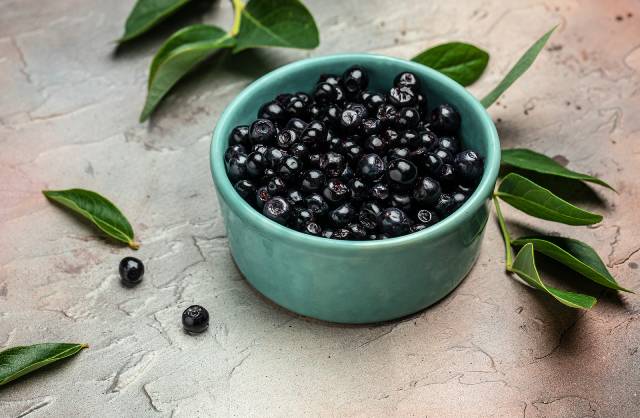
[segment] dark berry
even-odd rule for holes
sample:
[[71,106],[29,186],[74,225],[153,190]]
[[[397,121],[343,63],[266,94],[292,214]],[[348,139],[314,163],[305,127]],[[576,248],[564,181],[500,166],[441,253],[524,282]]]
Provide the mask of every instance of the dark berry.
[[291,154],[292,155],[298,158],[302,161],[306,160],[307,159],[309,154],[309,150],[308,148],[305,144],[299,143],[295,143],[289,150]]
[[437,133],[441,135],[449,135],[454,134],[459,130],[461,121],[459,113],[450,104],[441,104],[432,111],[431,118],[431,128]]
[[386,145],[384,140],[378,135],[374,134],[365,139],[363,146],[365,151],[367,152],[381,155],[385,153],[386,149]]
[[344,181],[347,182],[351,181],[353,179],[354,175],[353,169],[349,166],[351,165],[346,165],[344,171],[340,174],[339,178]]
[[339,85],[341,80],[340,76],[333,74],[322,74],[319,78],[318,83],[320,83],[325,82],[335,86]]
[[266,202],[270,200],[272,197],[267,188],[267,186],[262,186],[257,189],[256,194],[256,206],[261,210],[262,210]]
[[349,181],[348,185],[351,191],[351,196],[352,200],[356,202],[364,200],[368,195],[368,190],[366,185],[363,181],[358,178],[354,178]]
[[304,200],[304,196],[303,195],[300,191],[295,189],[292,189],[287,191],[286,196],[285,196],[291,205],[295,207],[299,207],[303,204]]
[[294,96],[299,100],[303,102],[306,105],[310,105],[312,102],[311,96],[308,94],[304,92],[296,92]]
[[455,186],[456,176],[454,166],[448,163],[444,163],[441,167],[436,177],[443,187],[448,190]]
[[454,162],[456,169],[456,175],[461,183],[471,185],[476,185],[480,180],[483,174],[483,163],[481,158],[474,151],[468,150],[456,155]]
[[425,177],[418,181],[415,187],[413,192],[413,196],[417,203],[422,206],[427,207],[433,207],[438,201],[442,192],[440,184],[435,180],[429,177]]
[[253,152],[248,156],[247,165],[247,171],[250,176],[255,178],[260,177],[264,174],[264,171],[268,164],[265,156],[257,152]]
[[321,161],[322,157],[322,154],[316,153],[312,153],[308,155],[307,161],[310,167],[316,168],[320,168]]
[[310,235],[315,236],[321,236],[322,234],[322,229],[318,224],[314,222],[309,222],[311,223],[306,224],[302,231],[303,232]]
[[365,202],[361,207],[357,217],[358,222],[367,230],[372,231],[377,228],[377,219],[380,214],[382,210],[378,204],[374,202]]
[[265,159],[268,167],[273,169],[277,169],[287,156],[287,154],[285,151],[278,148],[273,147],[268,149],[265,155]]
[[344,226],[351,222],[355,215],[355,212],[353,207],[350,203],[346,203],[339,206],[333,210],[329,212],[329,218],[333,223],[334,225],[339,227]]
[[344,131],[349,132],[355,132],[361,126],[362,122],[362,116],[355,110],[351,109],[347,109],[342,112],[340,119],[340,126]]
[[241,145],[245,147],[251,147],[251,141],[249,133],[249,126],[244,125],[240,125],[235,127],[232,131],[229,137],[229,145]]
[[440,158],[444,163],[452,163],[453,161],[453,156],[448,150],[440,148],[438,148],[435,152],[434,154]]
[[361,128],[364,136],[369,136],[375,134],[380,131],[381,126],[380,121],[376,118],[366,118],[368,119],[363,119]]
[[339,126],[342,114],[342,110],[339,106],[335,105],[331,105],[327,107],[325,114],[323,118],[323,122],[329,126],[334,128]]
[[342,151],[347,158],[351,161],[359,161],[363,154],[363,150],[361,146],[352,140],[347,140],[341,144]]
[[466,200],[467,199],[467,195],[463,193],[459,192],[453,192],[452,197],[456,204],[456,207],[458,207],[462,205]]
[[411,188],[416,181],[418,173],[417,167],[410,161],[402,158],[398,158],[389,162],[388,169],[388,177],[390,186],[396,189],[406,189]]
[[297,179],[301,173],[303,168],[302,164],[298,158],[293,156],[289,156],[284,159],[280,165],[276,170],[276,173],[286,179],[293,178]]
[[444,136],[439,138],[438,148],[441,149],[447,150],[450,154],[454,155],[458,153],[459,149],[459,143],[457,139],[453,137],[448,136]]
[[298,138],[298,134],[296,131],[289,129],[284,129],[277,134],[276,141],[276,146],[283,149],[288,149],[296,142]]
[[378,107],[377,111],[376,116],[382,126],[394,126],[396,122],[397,116],[397,108],[390,104],[383,104]]
[[119,272],[121,279],[122,283],[126,286],[134,286],[140,283],[144,274],[144,266],[142,262],[138,259],[133,257],[125,257],[120,261],[119,268]]
[[351,191],[347,184],[340,179],[334,178],[328,181],[323,191],[323,195],[326,201],[334,204],[338,204],[343,202],[347,200],[351,195]]
[[420,81],[414,73],[410,72],[402,72],[397,75],[394,79],[394,86],[397,87],[406,86],[411,88],[415,90],[415,91],[419,91],[421,87]]
[[381,178],[385,173],[385,163],[379,155],[375,154],[367,154],[360,159],[358,163],[358,173],[361,178],[365,181],[370,182],[375,181]]
[[287,186],[284,180],[280,177],[272,177],[267,183],[267,190],[272,196],[286,194]]
[[400,209],[391,207],[385,209],[379,214],[377,222],[381,232],[391,237],[399,236],[407,233],[410,225],[409,221],[405,213]]
[[416,217],[416,221],[421,225],[430,226],[436,223],[440,220],[437,214],[433,211],[425,209],[417,211]]
[[330,177],[338,177],[343,171],[347,163],[346,158],[341,154],[334,152],[329,152],[322,155],[320,161],[320,169],[324,170],[325,174]]
[[307,123],[302,120],[298,118],[291,118],[287,123],[285,126],[285,129],[289,129],[295,131],[297,134],[301,135],[304,130],[307,126]]
[[397,148],[393,148],[387,153],[387,157],[389,161],[392,161],[396,159],[408,159],[410,158],[411,152],[409,148],[405,147],[395,147]]
[[349,230],[345,228],[339,228],[335,230],[334,229],[333,233],[330,238],[332,239],[341,240],[347,240],[351,239],[351,235]]
[[254,144],[252,148],[252,152],[255,152],[263,155],[264,156],[268,150],[269,147],[263,144]]
[[390,197],[389,201],[392,206],[400,209],[407,213],[411,212],[413,208],[413,203],[410,195],[406,194],[398,193],[393,193]]
[[442,193],[439,198],[438,202],[436,203],[435,208],[436,212],[443,218],[448,216],[455,210],[456,206],[456,202],[450,194],[446,193]]
[[363,103],[367,108],[370,113],[375,113],[381,105],[382,106],[386,102],[385,98],[382,94],[376,93],[372,93],[366,97],[363,101]]
[[201,306],[197,305],[193,305],[184,310],[182,316],[182,322],[184,330],[190,333],[201,333],[207,329],[209,325],[209,314],[207,310]]
[[292,217],[291,224],[295,229],[299,230],[303,230],[309,222],[315,222],[315,214],[308,209],[304,208],[294,209],[293,215]]
[[272,121],[265,119],[259,119],[252,123],[250,130],[250,137],[253,143],[261,143],[268,144],[272,143],[275,138],[276,134],[276,128]]
[[323,104],[327,104],[336,102],[337,94],[335,86],[326,82],[321,83],[317,84],[313,94],[314,99],[319,103]]
[[371,197],[376,200],[380,201],[384,201],[388,199],[390,194],[389,187],[386,183],[376,183],[370,187],[368,192]]
[[342,76],[342,85],[345,91],[350,97],[354,97],[360,92],[366,89],[369,81],[367,72],[364,68],[356,65],[351,67],[344,72]]
[[275,97],[275,100],[282,105],[285,106],[287,105],[293,96],[292,94],[288,93],[282,93]]
[[275,101],[268,102],[262,105],[258,112],[257,118],[262,119],[267,119],[272,121],[277,124],[285,121],[287,116],[286,112],[284,108],[280,102],[273,100]]
[[309,107],[301,100],[294,96],[288,103],[286,106],[286,111],[290,116],[298,118],[305,120],[307,118],[308,114]]
[[326,113],[326,107],[323,105],[317,103],[313,103],[307,108],[308,117],[313,120],[322,120],[322,119]]
[[423,169],[423,173],[427,175],[434,176],[438,174],[440,170],[443,163],[442,159],[438,155],[434,154],[428,154],[424,162]]
[[406,147],[413,150],[417,148],[420,144],[420,138],[416,132],[412,130],[406,130],[399,135],[397,141],[398,146],[402,147]]
[[433,131],[425,129],[418,132],[420,146],[424,147],[430,152],[436,149],[439,143],[437,135]]
[[311,148],[309,149],[316,149],[327,140],[327,130],[324,124],[318,121],[313,121],[308,124],[306,128],[303,132],[301,140],[305,144]]
[[357,223],[352,223],[348,225],[345,228],[349,230],[351,238],[355,240],[364,240],[366,239],[368,235],[367,231],[361,224]]
[[320,195],[316,193],[312,193],[305,198],[305,204],[309,210],[313,212],[317,216],[321,216],[328,212],[329,207],[327,203],[324,198]]
[[425,95],[421,93],[417,93],[416,96],[416,106],[418,109],[423,119],[424,120],[428,115],[428,103],[427,99]]
[[404,107],[410,107],[415,106],[417,102],[415,94],[412,88],[405,86],[398,87],[394,87],[389,90],[388,97],[389,102],[394,106],[399,108]]
[[399,140],[399,133],[394,129],[388,128],[388,127],[382,131],[381,135],[387,147],[390,148],[396,147],[400,144],[398,144]]
[[227,170],[229,178],[234,182],[244,178],[247,176],[247,163],[248,159],[245,154],[235,153],[237,154],[232,155],[227,164]]
[[263,210],[263,214],[268,218],[274,221],[283,225],[287,223],[288,220],[291,215],[291,206],[284,198],[276,196],[265,203]]
[[256,190],[254,183],[249,180],[239,180],[234,186],[235,189],[242,198],[246,201],[252,204],[255,196]]
[[345,107],[345,109],[352,110],[353,110],[360,115],[363,119],[368,117],[368,113],[367,109],[364,105],[357,103],[348,103]]
[[326,181],[326,177],[322,171],[316,169],[312,169],[304,172],[300,183],[301,187],[304,192],[313,192],[318,191],[323,189]]
[[416,128],[420,120],[420,115],[417,109],[413,107],[402,107],[398,112],[396,120],[396,125],[400,130],[411,129]]
[[241,154],[245,154],[246,151],[244,146],[240,145],[232,145],[227,148],[225,152],[224,157],[225,164],[228,164],[231,159],[234,155]]

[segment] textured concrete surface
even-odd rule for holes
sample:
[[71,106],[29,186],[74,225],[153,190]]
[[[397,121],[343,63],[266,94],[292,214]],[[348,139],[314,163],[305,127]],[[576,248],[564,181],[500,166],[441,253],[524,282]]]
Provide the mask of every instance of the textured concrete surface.
[[[46,417],[239,416],[628,417],[640,416],[640,300],[638,296],[605,292],[562,269],[545,269],[548,280],[564,278],[563,286],[600,296],[598,306],[588,312],[570,310],[513,281],[503,271],[502,241],[495,223],[490,221],[479,262],[461,286],[438,305],[402,321],[373,326],[335,326],[296,317],[264,301],[242,279],[230,258],[208,167],[209,134],[224,106],[251,80],[270,69],[305,56],[347,51],[372,51],[407,58],[430,45],[449,40],[467,40],[486,48],[492,55],[488,72],[471,90],[479,96],[489,90],[533,40],[557,23],[560,27],[532,70],[491,109],[505,146],[529,146],[554,156],[573,168],[606,177],[620,192],[558,186],[579,196],[585,206],[606,214],[605,221],[592,228],[571,228],[529,219],[507,209],[510,227],[569,233],[594,245],[623,285],[639,292],[640,236],[638,208],[640,201],[640,6],[635,1],[517,1],[482,0],[461,2],[373,1],[307,1],[321,29],[322,45],[315,51],[252,52],[210,61],[168,98],[149,124],[136,123],[144,101],[147,69],[154,50],[181,23],[203,21],[230,27],[231,11],[227,1],[216,2],[201,18],[188,13],[114,55],[114,44],[133,1],[61,0],[0,0],[0,347],[48,341],[87,342],[91,347],[72,360],[0,389],[0,417]],[[43,200],[41,188],[86,187],[112,197],[128,215],[143,244],[138,254],[148,266],[145,281],[135,290],[120,287],[116,272],[119,259],[134,252],[97,238],[94,230]],[[184,335],[179,325],[182,309],[194,302],[207,306],[212,316],[210,331],[197,337]]]

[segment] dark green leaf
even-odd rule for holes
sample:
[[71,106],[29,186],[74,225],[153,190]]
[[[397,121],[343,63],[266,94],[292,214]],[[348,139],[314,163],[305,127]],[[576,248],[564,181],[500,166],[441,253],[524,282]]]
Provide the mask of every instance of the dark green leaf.
[[317,47],[319,43],[319,33],[313,17],[304,5],[299,0],[252,0],[242,9],[239,31],[237,35],[235,52],[254,47],[280,47],[310,49]]
[[138,248],[139,244],[134,241],[134,232],[129,222],[118,208],[106,198],[92,191],[81,189],[68,189],[70,190],[48,191],[42,191],[47,198],[64,206],[81,215],[95,224],[98,228],[111,237],[127,244],[134,249]]
[[552,159],[544,155],[528,149],[503,149],[501,155],[501,163],[507,165],[544,174],[589,182],[601,185],[614,190],[609,184],[595,177],[585,174],[569,170],[559,164]]
[[118,42],[124,42],[132,39],[142,34],[168,17],[191,0],[138,0],[127,19],[125,26],[125,32]]
[[500,83],[486,96],[480,101],[486,109],[497,100],[519,77],[523,75],[532,64],[544,46],[555,29],[554,27],[533,44],[518,61]]
[[509,204],[522,211],[530,215],[543,219],[562,223],[570,225],[587,225],[594,224],[602,220],[602,216],[581,209],[567,202],[546,189],[518,174],[514,173],[510,173],[504,178],[497,191],[496,195]]
[[529,243],[523,246],[516,256],[511,270],[531,286],[535,288],[543,291],[549,294],[560,302],[570,307],[575,308],[590,309],[595,305],[596,299],[591,296],[582,294],[565,291],[545,285],[542,281],[536,268],[534,254],[533,245]]
[[151,64],[149,77],[147,98],[140,118],[141,122],[147,119],[161,100],[178,81],[198,64],[222,48],[232,47],[235,39],[218,27],[198,24],[182,29],[171,36],[158,51]]
[[489,58],[488,53],[472,45],[459,42],[452,42],[433,47],[424,51],[411,60],[429,67],[435,69],[453,79],[464,86],[468,86],[477,80],[483,73],[487,65]]
[[56,343],[44,343],[28,346],[17,346],[0,352],[0,386],[1,386],[31,372],[49,364],[74,355],[87,346],[86,344]]
[[516,246],[523,246],[529,243],[533,244],[535,250],[565,265],[575,271],[595,282],[601,285],[612,289],[630,292],[630,291],[618,285],[596,252],[588,245],[580,241],[573,239],[561,237],[545,236],[532,236],[518,239],[511,243]]

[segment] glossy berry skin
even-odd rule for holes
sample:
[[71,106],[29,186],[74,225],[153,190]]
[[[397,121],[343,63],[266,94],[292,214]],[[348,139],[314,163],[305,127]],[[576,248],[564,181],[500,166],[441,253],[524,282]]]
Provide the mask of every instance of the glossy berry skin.
[[283,225],[287,223],[291,215],[291,206],[283,197],[276,196],[265,203],[263,210],[263,214],[268,218],[274,221]]
[[384,176],[386,170],[386,166],[384,162],[380,156],[376,154],[367,154],[360,158],[358,165],[358,173],[360,178],[367,182],[372,182],[378,180]]
[[307,159],[309,154],[309,150],[308,147],[304,144],[300,143],[296,143],[292,145],[292,146],[289,150],[289,151],[293,157],[294,156],[303,161]]
[[393,83],[395,87],[399,87],[404,86],[409,87],[418,91],[421,89],[421,84],[418,78],[414,73],[410,72],[402,72],[397,75],[394,79]]
[[456,176],[455,170],[452,164],[444,163],[440,169],[436,177],[441,184],[446,190],[450,190],[451,188],[455,186]]
[[313,193],[308,195],[305,199],[305,204],[308,209],[313,212],[316,216],[320,217],[327,213],[329,209],[329,205],[321,195],[316,193]]
[[324,172],[316,169],[306,170],[303,174],[300,185],[302,190],[306,193],[319,191],[323,189],[326,182],[326,178]]
[[383,210],[378,217],[378,225],[382,233],[392,237],[403,235],[407,233],[410,225],[409,220],[404,212],[400,209],[391,207]]
[[345,168],[347,163],[345,156],[336,152],[329,152],[321,156],[320,161],[320,169],[323,170],[328,177],[337,177],[341,175]]
[[462,205],[466,200],[467,199],[467,195],[463,193],[459,192],[453,192],[452,197],[456,204],[456,207],[458,207]]
[[346,201],[351,195],[351,191],[347,184],[340,179],[334,178],[328,181],[322,193],[325,200],[331,204],[338,204]]
[[182,322],[184,330],[189,333],[202,333],[208,328],[209,324],[209,314],[207,310],[201,306],[197,305],[193,305],[184,310],[182,317]]
[[341,83],[344,90],[346,94],[350,97],[356,97],[356,95],[367,88],[369,81],[367,71],[363,67],[355,65],[349,68],[343,73]]
[[365,139],[363,147],[365,152],[374,154],[383,155],[386,151],[386,144],[384,140],[378,135],[374,134]]
[[386,102],[384,95],[377,93],[372,93],[366,97],[363,101],[363,103],[366,107],[369,112],[373,114],[381,106]]
[[303,230],[309,222],[315,222],[315,214],[308,209],[304,208],[294,209],[293,216],[291,220],[291,224],[295,229],[299,230]]
[[432,130],[425,129],[418,132],[419,140],[419,146],[424,147],[430,152],[434,150],[438,147],[439,141],[437,136]]
[[289,156],[284,158],[280,165],[276,169],[276,173],[286,179],[293,177],[298,178],[302,171],[302,164],[298,158],[293,156]]
[[295,131],[290,129],[284,129],[277,134],[275,144],[277,147],[285,150],[290,148],[298,139],[299,134]]
[[314,99],[321,104],[327,104],[336,102],[337,96],[337,92],[335,86],[331,84],[326,82],[321,83],[317,84],[313,94]]
[[304,199],[304,195],[298,190],[292,189],[287,191],[285,197],[290,204],[294,207],[300,207],[303,205]]
[[276,128],[272,121],[265,119],[258,119],[251,124],[249,133],[252,143],[254,144],[258,143],[269,144],[273,143],[276,135]]
[[322,120],[327,126],[335,128],[339,126],[343,110],[339,106],[335,105],[329,105],[327,108]]
[[386,103],[378,107],[377,111],[376,116],[382,126],[394,126],[396,122],[397,118],[397,108],[391,104]]
[[121,282],[126,286],[130,287],[139,284],[142,280],[144,273],[144,266],[142,262],[138,259],[133,257],[125,257],[120,261],[119,268],[119,273],[121,278]]
[[458,153],[460,145],[457,139],[453,137],[445,136],[439,137],[438,148],[443,149],[449,152],[450,154],[455,155]]
[[280,149],[275,147],[270,147],[265,154],[266,166],[272,169],[277,169],[287,156],[286,151]]
[[285,124],[285,129],[293,130],[294,131],[299,135],[303,134],[302,133],[306,128],[308,124],[301,119],[297,118],[292,118]]
[[416,97],[414,91],[410,87],[404,86],[399,87],[394,87],[390,89],[388,95],[388,99],[389,103],[398,108],[407,107],[414,107],[417,103]]
[[362,123],[362,117],[356,110],[352,109],[347,109],[342,112],[340,119],[340,128],[346,132],[354,132],[359,129]]
[[313,121],[308,124],[306,128],[303,132],[301,140],[305,144],[311,149],[316,149],[322,145],[327,139],[327,130],[325,126],[322,122],[317,121]]
[[368,118],[363,120],[361,125],[361,129],[364,136],[369,136],[377,133],[380,131],[381,127],[380,121],[376,118]]
[[436,205],[439,199],[442,192],[440,184],[435,180],[429,177],[424,177],[418,181],[413,191],[413,196],[416,202],[420,205],[424,207],[432,207]]
[[410,161],[402,158],[398,158],[391,161],[388,166],[388,176],[390,187],[397,189],[404,189],[411,188],[416,181],[418,174],[417,167]]
[[320,83],[325,82],[330,84],[336,86],[340,85],[341,81],[341,77],[335,74],[322,74],[319,78],[318,83]]
[[241,125],[235,127],[232,131],[229,137],[229,146],[236,145],[241,145],[245,147],[251,147],[251,141],[249,133],[249,126],[245,125]]
[[268,102],[262,105],[258,112],[257,117],[260,119],[267,119],[277,124],[285,121],[287,116],[286,111],[282,105],[282,104],[275,100],[274,101]]
[[437,107],[432,111],[431,118],[431,127],[437,134],[444,135],[451,135],[457,133],[460,127],[461,119],[459,113],[451,105],[443,104]]
[[474,151],[468,150],[457,154],[454,160],[454,162],[458,179],[465,185],[476,185],[482,177],[483,173],[483,163],[481,158]]
[[398,147],[391,149],[387,154],[388,161],[390,162],[396,159],[410,159],[411,152],[409,148],[405,147]]
[[232,145],[225,151],[224,158],[225,164],[228,164],[231,159],[234,155],[241,154],[245,154],[246,150],[244,146],[240,145]]
[[377,227],[377,219],[381,212],[382,212],[382,208],[378,204],[374,202],[367,202],[362,205],[360,210],[357,216],[357,220],[362,227],[369,231],[374,231]]
[[281,177],[273,176],[267,183],[267,189],[270,194],[274,196],[277,195],[282,195],[286,193],[287,187],[286,183]]
[[245,178],[247,175],[247,162],[248,160],[246,155],[238,153],[231,156],[227,164],[227,170],[229,178],[233,181],[236,181]]
[[416,128],[420,120],[420,115],[418,111],[415,107],[404,107],[399,110],[397,115],[396,122],[396,126],[401,130],[412,129]]
[[322,234],[322,229],[318,224],[314,222],[310,222],[305,225],[302,231],[303,232],[310,235],[315,236],[321,236]]
[[453,161],[453,156],[448,150],[440,148],[439,148],[433,153],[437,156],[445,163],[452,163]]
[[426,226],[424,227],[433,225],[439,221],[440,219],[434,211],[425,209],[420,209],[416,214],[416,222],[420,224]]
[[414,151],[420,144],[420,138],[416,132],[412,130],[406,130],[399,134],[397,140],[397,144],[401,147],[406,147]]
[[426,159],[424,160],[423,165],[424,170],[422,171],[427,175],[434,176],[438,174],[443,164],[442,159],[438,155],[434,154],[428,154]]
[[413,209],[413,203],[412,198],[409,194],[397,193],[392,193],[389,201],[392,206],[400,209],[407,213],[411,212]]
[[255,178],[260,177],[263,175],[268,163],[265,156],[257,152],[252,152],[248,157],[246,167],[247,165],[247,172],[249,176]]
[[349,179],[348,184],[351,191],[351,199],[356,202],[362,201],[368,197],[368,190],[367,186],[360,178],[354,178],[350,180]]
[[353,207],[350,203],[346,203],[337,207],[329,212],[329,217],[331,221],[335,226],[340,227],[344,226],[351,222],[355,216],[355,212]]
[[261,210],[262,210],[267,202],[272,198],[272,196],[269,192],[267,188],[267,186],[262,186],[257,189],[256,194],[256,205],[260,211]]
[[377,183],[372,185],[368,191],[370,197],[378,201],[384,201],[389,198],[390,194],[389,186],[385,183]]
[[233,186],[238,193],[243,199],[253,205],[253,200],[255,196],[256,190],[254,183],[249,180],[243,179],[245,180],[240,180]]
[[444,218],[451,214],[456,208],[456,202],[450,194],[446,193],[442,193],[440,196],[438,201],[435,206],[435,210],[438,215],[442,218]]
[[361,224],[357,223],[352,223],[348,225],[345,228],[349,230],[351,239],[356,240],[363,240],[367,239],[368,233],[367,235],[367,231]]

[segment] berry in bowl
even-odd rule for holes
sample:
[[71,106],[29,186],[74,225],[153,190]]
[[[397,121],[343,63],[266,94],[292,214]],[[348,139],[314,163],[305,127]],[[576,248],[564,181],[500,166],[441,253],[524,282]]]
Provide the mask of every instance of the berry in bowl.
[[333,322],[360,323],[383,321],[414,313],[441,299],[461,282],[476,260],[488,214],[487,204],[497,177],[500,154],[496,129],[481,105],[462,87],[439,73],[418,64],[382,56],[353,54],[303,60],[273,71],[250,85],[226,109],[214,131],[211,152],[212,172],[228,234],[231,253],[244,276],[259,291],[277,303],[297,313]]

